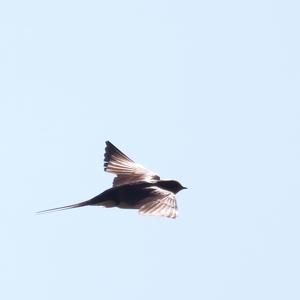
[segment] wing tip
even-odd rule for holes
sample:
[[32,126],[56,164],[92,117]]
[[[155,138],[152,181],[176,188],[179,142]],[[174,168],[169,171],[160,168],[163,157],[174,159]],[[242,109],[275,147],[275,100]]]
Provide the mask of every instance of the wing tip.
[[121,158],[131,162],[134,162],[126,155],[114,145],[109,141],[108,140],[104,143],[106,144],[104,156],[104,168],[108,167],[109,163],[117,159],[117,160]]
[[155,214],[147,212],[144,212],[139,210],[139,214],[143,216],[150,216],[159,217],[163,217],[171,219],[176,219],[178,216],[178,212],[174,213],[176,214],[169,215],[159,214]]

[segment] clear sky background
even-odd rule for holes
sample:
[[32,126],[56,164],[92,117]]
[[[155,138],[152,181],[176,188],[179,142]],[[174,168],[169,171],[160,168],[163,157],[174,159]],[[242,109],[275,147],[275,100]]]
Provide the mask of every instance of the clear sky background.
[[[300,1],[154,1],[55,1],[3,1],[0,5],[0,164],[1,197],[0,206],[0,299],[108,299],[203,299],[208,300],[273,299],[300,299],[299,185],[300,175],[300,120],[300,39]],[[113,176],[103,172],[103,153],[106,139],[111,141],[133,159],[167,178],[177,179],[190,189],[178,193],[179,218],[175,220],[164,218],[139,216],[136,211],[90,207],[44,215],[36,215],[35,211],[87,200],[111,186]]]

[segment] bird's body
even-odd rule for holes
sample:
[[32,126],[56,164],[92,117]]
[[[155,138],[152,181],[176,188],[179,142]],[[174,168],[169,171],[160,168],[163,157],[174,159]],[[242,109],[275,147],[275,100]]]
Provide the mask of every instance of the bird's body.
[[86,206],[96,206],[113,207],[133,209],[139,209],[140,214],[149,215],[159,215],[174,218],[177,216],[177,207],[175,195],[177,192],[184,188],[178,181],[172,180],[160,180],[160,177],[151,171],[146,169],[142,166],[135,163],[112,144],[106,141],[105,163],[104,164],[105,171],[117,174],[114,180],[113,187],[106,190],[100,194],[89,200],[75,204],[56,208],[42,211],[39,213],[62,210]]
[[[137,208],[143,199],[150,197],[154,190],[153,188],[154,184],[147,182],[140,181],[142,182],[136,182],[118,186],[105,190],[104,192],[95,197],[90,200],[90,205],[102,205],[107,207],[132,208]],[[123,201],[124,198],[127,201]]]

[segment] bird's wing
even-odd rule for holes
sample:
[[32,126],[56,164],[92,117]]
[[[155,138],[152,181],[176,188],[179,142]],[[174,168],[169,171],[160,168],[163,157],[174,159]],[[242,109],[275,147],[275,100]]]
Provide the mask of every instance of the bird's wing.
[[164,190],[160,188],[155,188],[155,191],[154,196],[152,196],[147,199],[146,198],[144,204],[142,204],[139,208],[139,213],[143,215],[147,215],[162,216],[172,218],[176,218],[178,214],[177,204],[175,194],[171,192]]
[[134,182],[141,181],[148,181],[159,180],[160,178],[159,176],[150,170],[147,169],[141,165],[136,163],[119,150],[118,148],[108,141],[107,140],[105,149],[104,160],[104,170],[108,172],[113,173],[117,175],[114,179],[113,186],[117,186]]

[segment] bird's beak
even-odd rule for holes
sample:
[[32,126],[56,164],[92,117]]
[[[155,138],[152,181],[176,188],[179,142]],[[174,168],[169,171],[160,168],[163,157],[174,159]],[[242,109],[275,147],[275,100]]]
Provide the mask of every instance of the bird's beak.
[[183,189],[189,189],[187,187],[183,187]]

